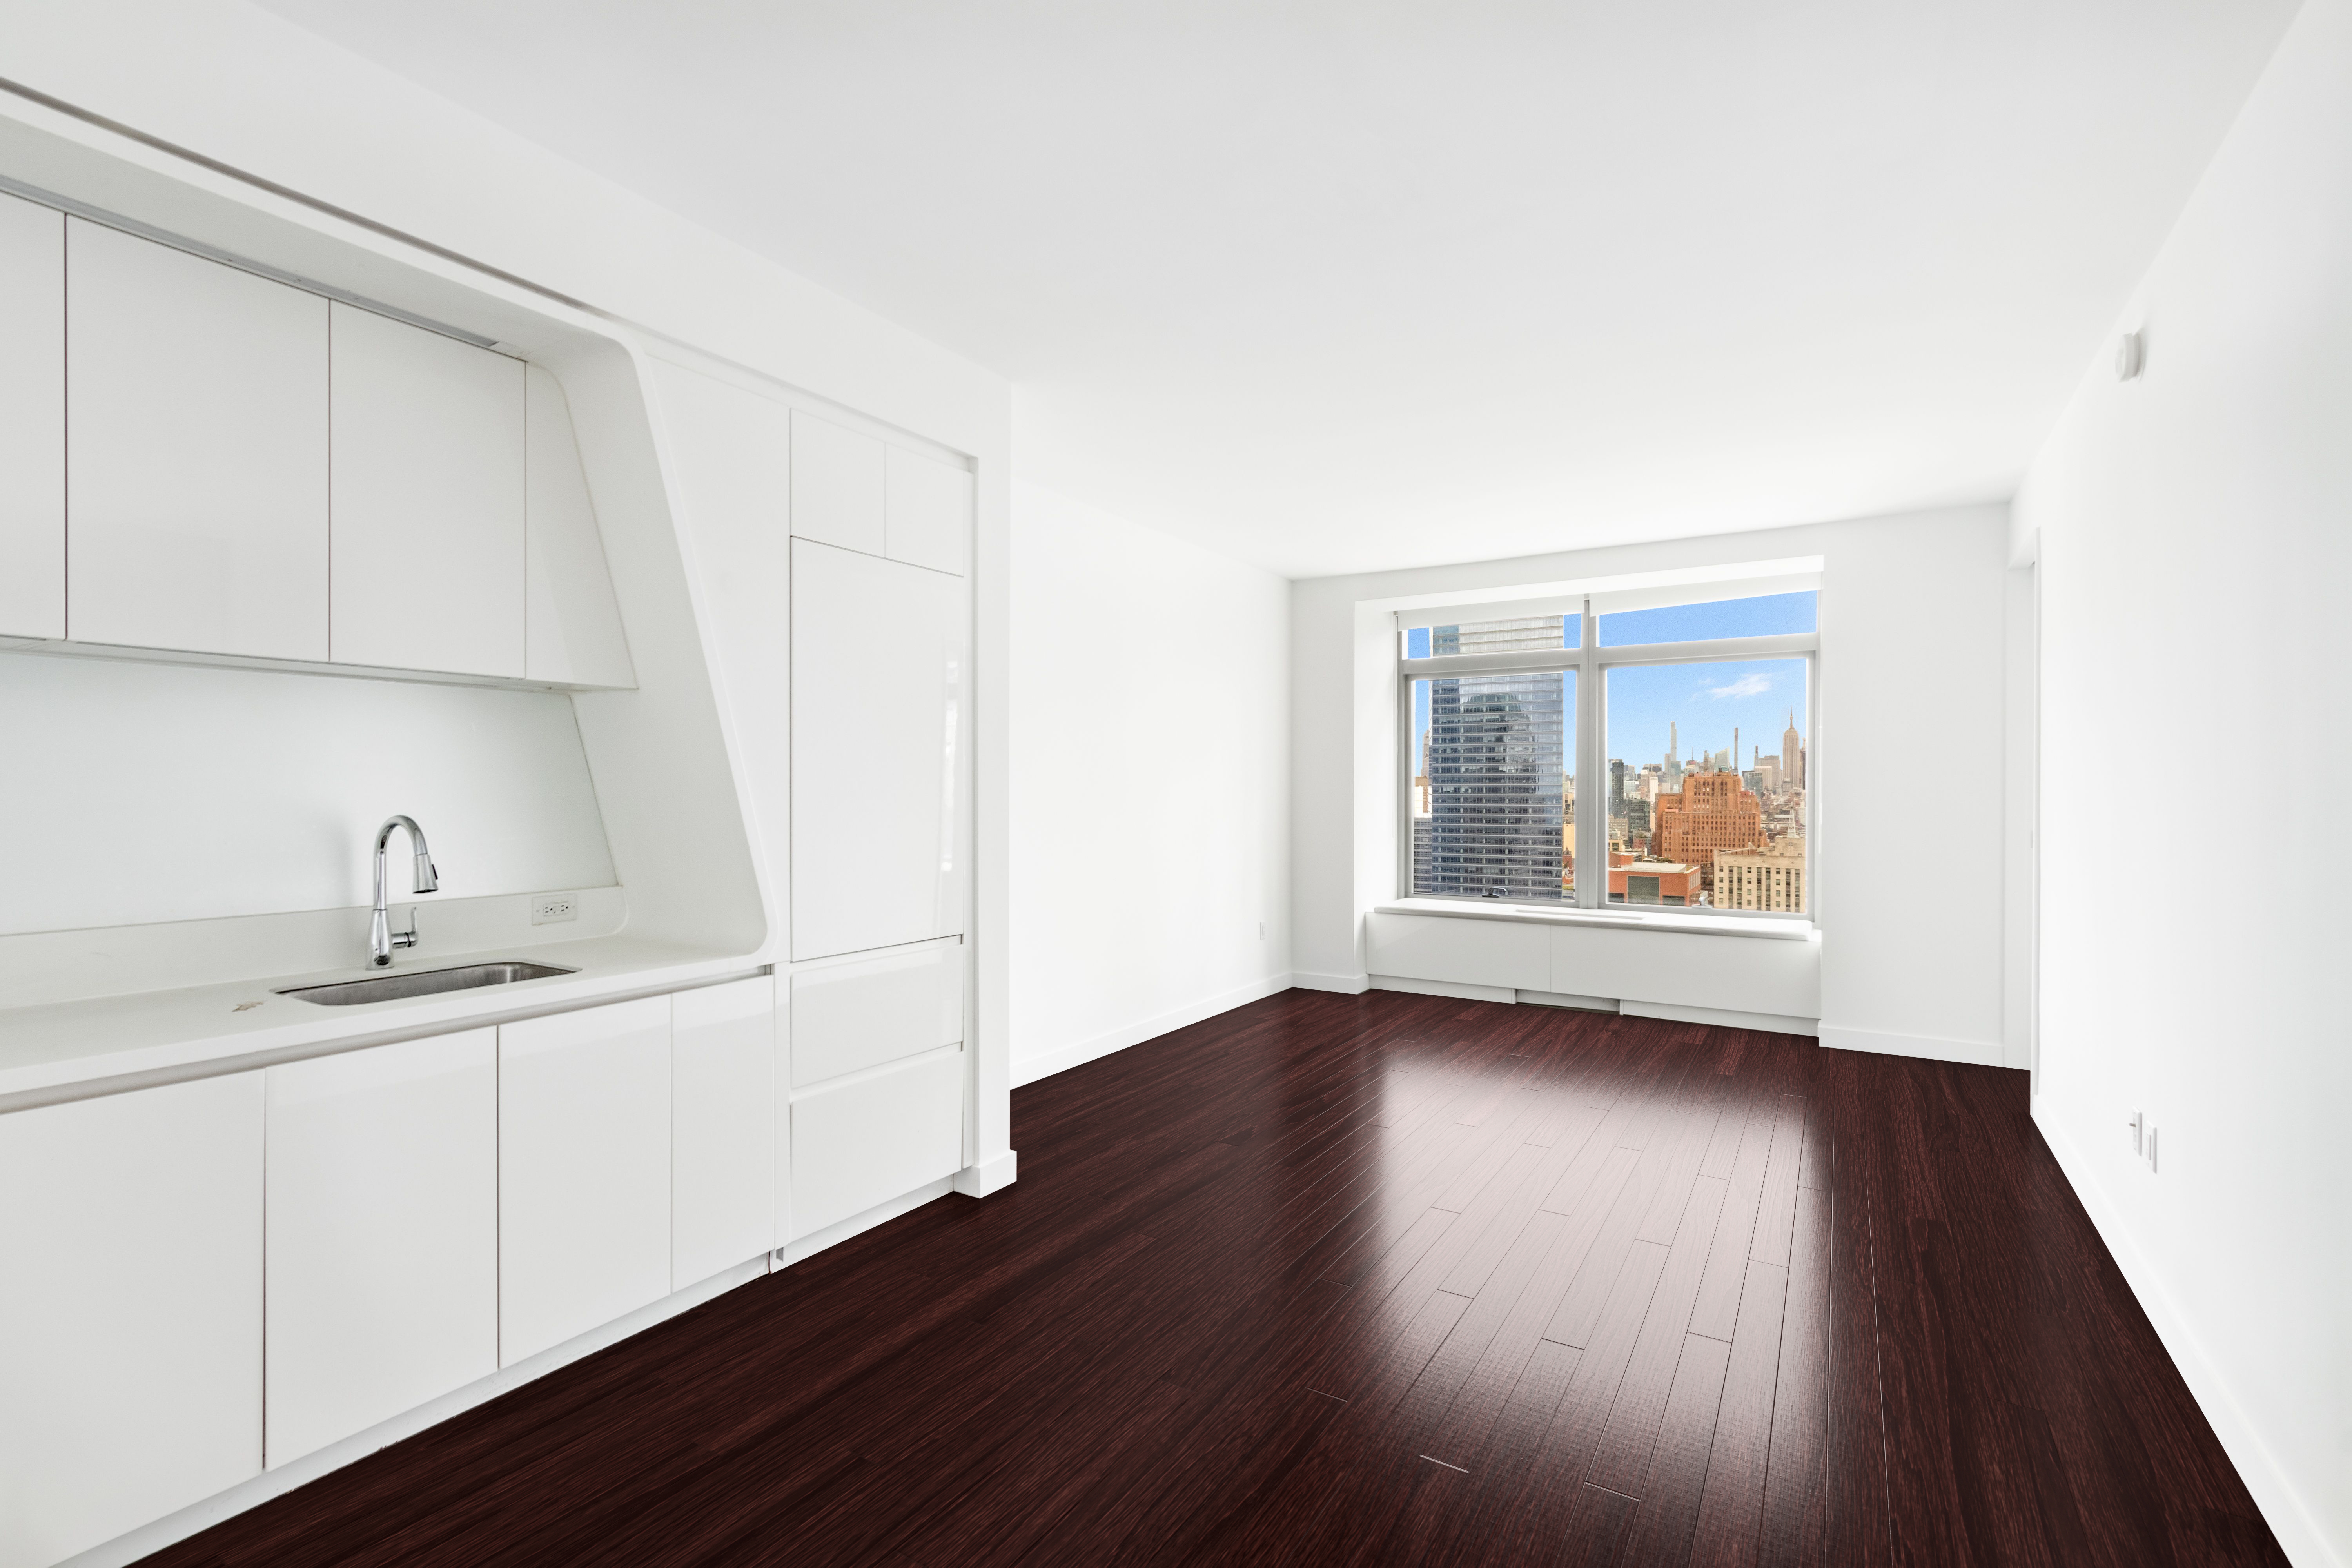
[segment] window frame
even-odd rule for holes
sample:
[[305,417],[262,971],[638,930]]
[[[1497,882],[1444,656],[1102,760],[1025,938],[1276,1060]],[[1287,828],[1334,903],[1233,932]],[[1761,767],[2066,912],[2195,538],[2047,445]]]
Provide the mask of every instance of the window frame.
[[[1615,610],[1607,595],[1586,595],[1580,600],[1578,646],[1517,652],[1408,657],[1409,635],[1416,626],[1466,623],[1487,607],[1467,604],[1441,611],[1395,612],[1399,747],[1398,897],[1440,900],[1489,909],[1532,911],[1601,911],[1634,915],[1636,905],[1608,903],[1608,813],[1586,809],[1595,789],[1604,788],[1607,764],[1607,672],[1623,667],[1803,658],[1807,672],[1807,773],[1801,822],[1804,843],[1804,911],[1729,910],[1716,906],[1637,906],[1676,915],[1727,919],[1819,921],[1816,862],[1820,680],[1819,589],[1816,585],[1816,629],[1810,633],[1599,647],[1599,618]],[[1413,793],[1418,738],[1414,731],[1413,682],[1470,675],[1574,672],[1576,692],[1570,726],[1574,741],[1576,886],[1572,899],[1536,901],[1422,892],[1413,887]],[[1457,619],[1442,622],[1431,618],[1449,612]],[[1705,595],[1682,603],[1707,602]]]

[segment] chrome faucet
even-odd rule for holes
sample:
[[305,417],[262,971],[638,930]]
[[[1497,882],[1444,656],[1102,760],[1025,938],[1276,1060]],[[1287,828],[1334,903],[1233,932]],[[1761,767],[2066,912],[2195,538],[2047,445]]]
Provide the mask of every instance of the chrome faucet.
[[409,930],[395,933],[389,929],[387,900],[387,843],[395,827],[404,827],[411,838],[414,858],[414,891],[420,894],[437,891],[437,874],[429,855],[425,836],[416,823],[407,816],[395,816],[386,820],[376,836],[373,860],[373,907],[370,940],[372,967],[389,967],[394,948],[413,947],[417,941],[413,912]]

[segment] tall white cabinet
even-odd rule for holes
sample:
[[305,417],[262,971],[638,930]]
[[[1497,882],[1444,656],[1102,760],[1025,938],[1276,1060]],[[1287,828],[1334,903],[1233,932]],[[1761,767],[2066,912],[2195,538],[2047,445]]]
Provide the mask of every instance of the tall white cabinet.
[[499,1365],[498,1031],[485,1028],[267,1068],[267,1463],[278,1466],[493,1373]]
[[303,660],[329,658],[329,301],[247,271],[76,217],[67,217],[67,630],[75,640]]
[[249,1072],[0,1115],[0,1568],[41,1568],[259,1474],[262,1465],[264,1089],[260,1073]]
[[65,219],[60,212],[0,194],[0,637],[61,637],[65,635]]

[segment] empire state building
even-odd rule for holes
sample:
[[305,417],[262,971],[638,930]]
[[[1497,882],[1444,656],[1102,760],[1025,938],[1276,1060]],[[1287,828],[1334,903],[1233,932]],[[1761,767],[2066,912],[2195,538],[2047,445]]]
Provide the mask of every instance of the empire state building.
[[1805,782],[1802,775],[1802,747],[1800,734],[1793,722],[1793,709],[1789,711],[1789,724],[1783,734],[1781,778],[1795,786],[1802,786]]

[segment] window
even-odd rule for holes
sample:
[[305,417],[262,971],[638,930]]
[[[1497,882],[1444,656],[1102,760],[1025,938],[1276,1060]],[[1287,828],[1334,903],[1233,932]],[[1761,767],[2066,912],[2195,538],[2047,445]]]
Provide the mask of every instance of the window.
[[1404,890],[1414,895],[1570,907],[1643,906],[1735,916],[1811,914],[1809,768],[1817,595],[1803,591],[1673,603],[1594,595],[1557,613],[1402,626],[1401,703],[1406,721]]

